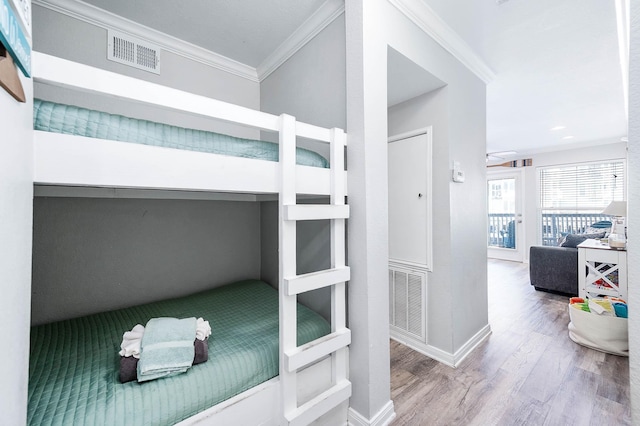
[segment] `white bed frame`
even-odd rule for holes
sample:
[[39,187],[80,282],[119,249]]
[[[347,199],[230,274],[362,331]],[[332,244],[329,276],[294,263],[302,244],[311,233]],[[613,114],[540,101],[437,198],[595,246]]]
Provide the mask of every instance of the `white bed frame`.
[[[345,264],[345,222],[349,215],[349,209],[345,202],[347,184],[344,163],[345,133],[339,129],[327,129],[299,122],[289,115],[276,116],[95,68],[33,51],[32,61],[34,82],[109,96],[226,121],[279,133],[280,162],[273,162],[96,139],[38,131],[34,131],[34,184],[94,188],[125,188],[137,190],[158,190],[278,194],[280,209],[279,219],[280,297],[280,376],[183,421],[181,425],[201,424],[230,425],[269,425],[346,424],[348,403],[351,393],[351,384],[348,379],[348,346],[351,340],[350,330],[346,326],[345,283],[350,277],[350,270]],[[331,219],[331,270],[296,276],[296,220]],[[330,286],[332,297],[332,333],[300,347],[296,347],[296,294]],[[296,136],[330,143],[330,169],[296,165]],[[330,196],[330,205],[296,205],[296,199],[299,194]]]

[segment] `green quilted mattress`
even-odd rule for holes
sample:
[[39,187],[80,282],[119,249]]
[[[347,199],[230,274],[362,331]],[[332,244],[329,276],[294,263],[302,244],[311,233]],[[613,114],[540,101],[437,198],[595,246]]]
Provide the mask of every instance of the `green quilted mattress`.
[[[189,296],[32,327],[28,399],[28,425],[171,425],[193,415],[278,375],[278,294],[270,285],[256,280],[246,280]],[[145,325],[150,318],[163,316],[174,317],[202,317],[211,323],[212,333],[208,340],[209,358],[207,362],[193,366],[184,374],[142,383],[135,381],[123,384],[118,379],[120,345],[123,333],[138,323]],[[330,333],[330,325],[317,314],[298,304],[298,345]]]
[[[212,132],[190,129],[91,110],[83,108],[34,99],[34,129],[43,131],[157,146],[163,147],[272,161],[278,161],[279,153],[278,144],[257,140],[239,138]],[[320,155],[310,150],[297,148],[297,163],[301,165],[328,168],[328,161]]]

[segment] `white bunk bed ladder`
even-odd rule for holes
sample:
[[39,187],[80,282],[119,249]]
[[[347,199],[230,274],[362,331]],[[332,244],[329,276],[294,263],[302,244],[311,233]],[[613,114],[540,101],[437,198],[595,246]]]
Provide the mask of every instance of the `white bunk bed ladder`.
[[[280,339],[280,374],[282,405],[282,425],[307,425],[351,397],[351,384],[348,378],[348,347],[352,335],[346,325],[345,282],[350,279],[350,271],[345,262],[345,223],[349,215],[349,208],[345,203],[345,191],[344,148],[346,144],[346,135],[341,129],[331,129],[325,139],[312,134],[315,127],[296,122],[294,117],[284,114],[280,118],[280,151],[281,181],[279,206],[279,271]],[[331,194],[330,205],[296,205],[296,134],[330,142]],[[302,220],[322,220],[331,219],[331,269],[297,276],[296,265],[296,222]],[[330,334],[301,346],[297,347],[297,318],[296,303],[298,294],[331,285],[332,305],[332,329]],[[303,404],[297,405],[297,371],[327,356],[332,356],[331,387]]]

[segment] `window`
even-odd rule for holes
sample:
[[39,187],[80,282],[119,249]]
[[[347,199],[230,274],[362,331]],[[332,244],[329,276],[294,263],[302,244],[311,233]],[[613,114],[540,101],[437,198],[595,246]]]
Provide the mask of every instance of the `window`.
[[495,200],[499,200],[502,199],[502,185],[492,183],[491,186],[491,199]]
[[625,160],[610,160],[605,162],[587,163],[539,168],[539,188],[540,232],[543,245],[556,245],[558,240],[568,233],[580,233],[592,224],[601,220],[609,220],[609,216],[604,216],[600,213],[612,200],[625,200]]

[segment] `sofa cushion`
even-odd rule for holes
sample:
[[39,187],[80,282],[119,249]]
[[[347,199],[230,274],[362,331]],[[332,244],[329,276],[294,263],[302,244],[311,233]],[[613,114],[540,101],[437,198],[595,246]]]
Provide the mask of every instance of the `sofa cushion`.
[[606,233],[607,232],[603,231],[598,233],[582,234],[567,234],[561,242],[559,247],[566,247],[575,248],[584,241],[588,239],[597,239],[604,238]]

